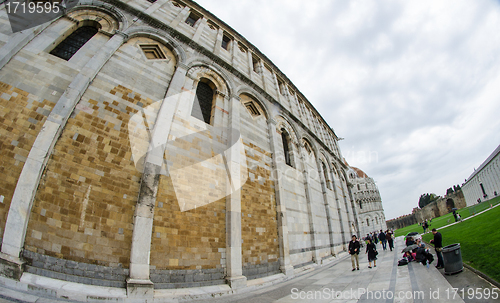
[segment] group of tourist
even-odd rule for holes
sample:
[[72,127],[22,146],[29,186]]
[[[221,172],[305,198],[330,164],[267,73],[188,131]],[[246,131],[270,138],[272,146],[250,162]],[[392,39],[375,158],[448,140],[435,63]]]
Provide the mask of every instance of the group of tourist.
[[[385,251],[387,242],[391,251],[393,250],[394,246],[393,230],[386,230],[384,233],[381,229],[379,233],[369,233],[363,239],[366,243],[366,249],[365,254],[367,254],[369,263],[368,268],[372,269],[372,261],[373,263],[373,267],[376,267],[376,262],[378,253],[376,244],[381,241],[383,249]],[[404,251],[403,259],[406,265],[409,262],[415,261],[420,262],[428,267],[433,262],[434,258],[420,238],[407,237],[406,242],[406,249],[402,250]],[[352,235],[352,239],[349,243],[348,248],[349,254],[351,255],[352,271],[359,270],[359,254],[361,249],[361,245],[356,235]],[[434,229],[431,230],[435,238],[429,242],[434,244],[438,262],[435,268],[443,268],[444,264],[442,254],[442,235]],[[410,249],[410,245],[414,245]]]
[[421,223],[418,224],[423,228],[423,233],[427,233],[426,232],[430,225],[431,221],[430,220],[428,221],[427,219]]
[[[376,267],[376,262],[378,253],[376,245],[380,242],[382,245],[383,250],[387,250],[387,243],[391,251],[393,250],[394,246],[394,238],[392,230],[386,230],[384,233],[381,229],[379,233],[375,232],[370,233],[366,235],[363,239],[366,244],[366,250],[365,252],[368,256],[369,265],[368,268],[372,269],[372,261],[373,263],[373,267]],[[352,271],[359,270],[359,254],[361,247],[360,243],[357,239],[357,235],[353,235],[348,247],[349,253],[351,256],[352,267]]]
[[[434,257],[422,242],[420,238],[415,238],[408,236],[405,243],[407,247],[403,251],[403,259],[398,262],[398,265],[405,265],[410,262],[414,261],[419,262],[428,267],[434,261]],[[437,266],[435,267],[439,269],[444,267],[443,257],[442,256],[442,235],[434,228],[432,232],[434,236],[434,239],[430,240],[430,243],[434,244],[438,262]]]

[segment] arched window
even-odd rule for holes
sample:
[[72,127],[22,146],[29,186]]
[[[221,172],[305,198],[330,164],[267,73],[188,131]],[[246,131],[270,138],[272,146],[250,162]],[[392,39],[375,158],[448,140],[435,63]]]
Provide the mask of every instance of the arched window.
[[322,167],[324,175],[326,187],[329,189],[331,189],[331,186],[330,181],[328,177],[328,172],[325,164],[322,161]]
[[289,136],[285,129],[282,129],[281,132],[283,147],[285,159],[285,163],[288,165],[293,167],[292,162],[292,156],[290,142]]
[[195,102],[194,102],[191,115],[196,118],[203,121],[208,124],[211,124],[212,113],[214,102],[215,85],[209,81],[205,79],[201,79],[197,86]]
[[98,29],[94,26],[87,25],[80,27],[76,30],[54,48],[50,53],[51,54],[61,58],[68,61],[77,51],[97,33]]

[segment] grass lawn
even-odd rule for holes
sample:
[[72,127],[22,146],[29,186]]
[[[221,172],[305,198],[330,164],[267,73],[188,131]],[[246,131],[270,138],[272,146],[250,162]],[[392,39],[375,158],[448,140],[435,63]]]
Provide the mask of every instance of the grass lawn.
[[[457,211],[463,219],[468,217],[474,214],[484,210],[490,206],[490,202],[493,206],[500,202],[500,196],[487,201],[464,208]],[[432,219],[431,226],[430,224],[429,231],[433,228],[439,228],[447,225],[451,223],[455,222],[452,212],[440,217]],[[423,228],[417,224],[415,224],[399,229],[395,230],[395,237],[405,235],[409,232],[416,232],[423,233]]]
[[[456,243],[460,243],[463,262],[486,274],[495,280],[500,282],[500,268],[499,264],[500,256],[500,232],[498,232],[500,225],[500,207],[496,208],[463,222],[440,230],[443,237],[443,246]],[[423,235],[423,240],[428,243],[433,237],[432,233]]]

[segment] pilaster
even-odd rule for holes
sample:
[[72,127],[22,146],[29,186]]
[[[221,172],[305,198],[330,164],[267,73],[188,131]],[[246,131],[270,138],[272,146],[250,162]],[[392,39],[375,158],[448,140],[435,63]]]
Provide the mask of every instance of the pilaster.
[[246,277],[242,275],[242,245],[241,222],[241,166],[241,162],[246,160],[241,156],[245,153],[240,134],[241,121],[239,109],[240,109],[239,98],[235,96],[231,96],[229,110],[230,114],[229,118],[228,147],[226,154],[226,160],[228,164],[228,176],[230,176],[227,186],[226,207],[226,259],[227,271],[226,280],[232,289],[246,287]]
[[[321,173],[320,176],[322,190],[324,202],[327,219],[328,228],[330,245],[331,253],[333,255],[335,255],[334,246],[333,231],[332,222],[332,218],[329,204],[328,193],[328,189],[326,184],[327,180],[321,177]],[[316,163],[318,168],[318,172],[322,172],[321,162],[317,156]],[[326,165],[325,163],[325,169],[326,167],[327,163]],[[326,174],[330,172],[325,172]]]
[[185,20],[189,14],[190,10],[191,9],[187,6],[185,6],[179,13],[175,18],[169,25],[170,27],[175,28],[177,27],[180,22]]
[[32,28],[28,29],[15,33],[8,39],[7,43],[0,48],[0,69],[2,69],[19,51],[41,32],[54,22],[56,20],[51,21]]
[[278,159],[279,147],[278,143],[281,139],[276,129],[277,122],[273,119],[268,119],[268,127],[272,156],[272,175],[274,180],[276,201],[277,205],[278,221],[278,229],[280,257],[280,271],[290,278],[294,273],[294,269],[291,263],[289,250],[290,251],[289,245],[286,207],[284,199],[284,189],[282,181],[281,181],[283,177],[278,165]]
[[152,134],[150,145],[146,157],[137,204],[134,217],[134,227],[132,237],[129,278],[127,281],[127,292],[134,294],[149,296],[154,287],[149,276],[150,256],[154,211],[161,172],[164,167],[163,155],[165,151],[168,135],[170,131],[174,115],[178,106],[187,69],[187,67],[183,64],[179,62],[166,94],[166,96],[161,105],[158,113]]
[[72,112],[91,82],[102,67],[122,44],[126,36],[119,34],[114,35],[86,65],[70,84],[53,109],[36,138],[21,172],[12,199],[10,208],[7,217],[2,245],[2,253],[15,258],[19,258],[23,247],[30,214],[33,203],[41,176],[51,154],[54,146]]
[[304,180],[305,194],[308,212],[310,230],[312,250],[313,256],[313,262],[317,264],[321,264],[321,259],[319,255],[318,245],[317,241],[315,223],[315,216],[313,211],[312,202],[310,182],[309,177],[309,173],[307,169],[307,165],[305,160],[305,156],[303,154],[303,150],[299,152],[302,154],[302,161],[304,164],[304,168],[303,172]]

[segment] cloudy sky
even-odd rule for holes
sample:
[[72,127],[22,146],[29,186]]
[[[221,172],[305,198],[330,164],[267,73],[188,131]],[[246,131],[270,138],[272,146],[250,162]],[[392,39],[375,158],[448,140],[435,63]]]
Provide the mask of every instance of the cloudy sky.
[[339,136],[345,138],[340,144],[343,155],[350,165],[358,167],[375,179],[380,190],[387,220],[408,213],[418,204],[419,196],[424,193],[445,194],[447,188],[462,183],[488,156],[500,143],[500,2],[484,0],[468,1],[403,1],[383,0],[379,1],[287,0],[196,0],[199,4],[227,23],[258,48],[279,67],[317,109]]

